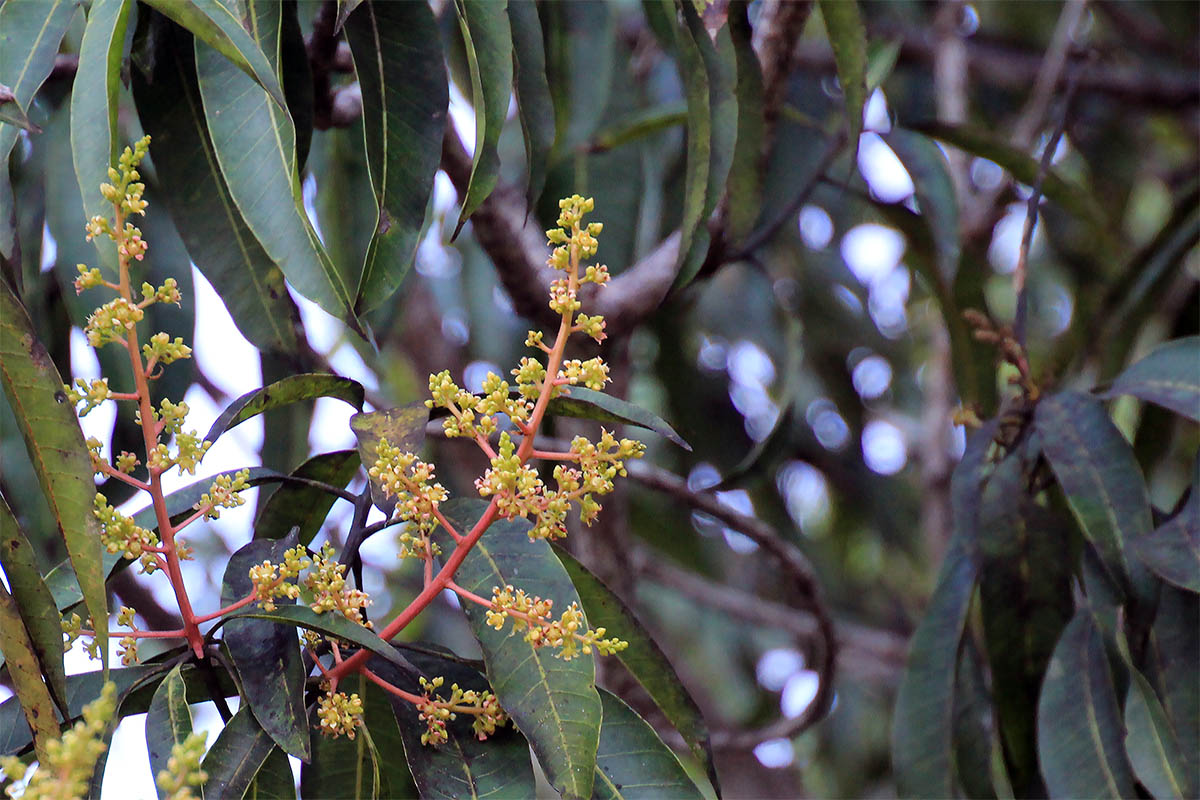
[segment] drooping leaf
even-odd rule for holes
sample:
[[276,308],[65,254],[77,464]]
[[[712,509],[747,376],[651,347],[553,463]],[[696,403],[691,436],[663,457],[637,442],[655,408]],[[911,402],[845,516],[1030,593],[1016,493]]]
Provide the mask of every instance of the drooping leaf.
[[1095,545],[1106,567],[1122,590],[1144,604],[1149,604],[1153,589],[1149,574],[1137,559],[1131,559],[1127,552],[1131,543],[1148,535],[1151,527],[1150,507],[1144,479],[1131,447],[1113,423],[1100,401],[1080,393],[1067,391],[1045,398],[1038,404],[1035,416],[1036,429],[1041,435],[1043,448],[1075,516],[1088,539]]
[[[222,637],[240,678],[246,703],[260,725],[281,748],[302,760],[308,760],[312,752],[304,699],[306,673],[295,627],[257,619],[231,619],[226,623]],[[221,592],[221,605],[226,606],[242,599],[255,590],[249,576],[250,568],[269,560],[273,563],[283,563],[285,551],[297,545],[297,536],[292,535],[279,539],[255,539],[239,548],[229,559],[224,574]],[[282,608],[296,603],[292,598],[279,598],[276,602]]]
[[[280,539],[294,526],[299,528],[299,542],[307,546],[317,534],[337,497],[315,486],[285,482],[268,498],[256,522],[254,534],[256,539]],[[290,473],[291,477],[322,482],[343,489],[358,471],[361,462],[356,450],[341,450],[313,456]]]
[[531,207],[535,205],[544,187],[547,167],[555,142],[556,130],[554,105],[547,79],[543,32],[534,0],[509,0],[507,8],[513,40],[515,89],[524,139],[528,178],[526,197]]
[[688,119],[688,110],[684,103],[670,103],[635,112],[618,119],[595,134],[588,146],[588,150],[594,154],[620,147],[666,129],[686,123]]
[[604,584],[563,548],[555,546],[554,552],[568,573],[579,594],[581,605],[592,626],[605,628],[608,636],[627,642],[629,646],[615,655],[648,693],[665,716],[682,736],[695,757],[711,772],[712,768],[708,729],[702,714],[676,674],[673,666],[633,612]]
[[572,386],[567,394],[552,398],[547,413],[554,415],[635,425],[653,431],[690,452],[692,448],[667,422],[650,412],[619,398],[578,386]]
[[361,410],[363,405],[364,389],[359,382],[329,374],[310,373],[289,376],[264,387],[245,393],[230,403],[214,422],[203,438],[208,441],[214,441],[226,431],[257,415],[278,407],[321,397],[332,397],[340,399]]
[[[5,281],[0,281],[0,366],[0,380],[22,433],[32,463],[68,551],[89,614],[95,620],[107,620],[107,607],[102,568],[99,524],[92,512],[95,494],[90,457],[74,410],[63,391],[63,382],[43,345],[37,338],[32,321]],[[97,641],[107,666],[107,630],[102,627],[97,633]]]
[[[115,158],[119,150],[117,118],[118,97],[121,86],[120,76],[126,31],[133,5],[132,0],[97,0],[91,4],[79,55],[79,64],[71,94],[71,145],[75,170],[87,219],[98,215],[108,217],[112,215],[112,204],[101,196],[99,188],[102,183],[114,183],[107,176],[108,168],[115,166]],[[92,240],[111,269],[116,267],[116,250],[108,237],[96,237]]]
[[1197,460],[1187,500],[1182,508],[1171,518],[1164,522],[1150,534],[1133,542],[1133,553],[1156,574],[1171,583],[1200,593],[1200,459]]
[[287,290],[283,273],[257,241],[235,204],[220,169],[208,130],[195,70],[194,48],[190,35],[161,18],[155,22],[153,73],[148,75],[136,68],[131,71],[132,87],[143,127],[153,138],[151,153],[164,201],[194,263],[218,291],[239,329],[254,346],[273,353],[296,353],[304,337],[299,312]]
[[274,741],[258,723],[247,705],[238,710],[226,724],[201,762],[201,767],[208,776],[202,788],[204,800],[240,800],[275,746]]
[[1124,720],[1126,725],[1125,748],[1134,772],[1140,782],[1154,797],[1196,797],[1196,789],[1189,784],[1179,743],[1163,708],[1152,687],[1140,672],[1131,669],[1131,681],[1125,704]]
[[[177,744],[182,744],[193,731],[193,721],[187,700],[186,685],[181,674],[181,666],[175,665],[155,690],[145,721],[145,735],[150,765],[151,775],[156,777],[160,772],[167,769],[172,749]],[[159,797],[163,798],[163,792],[159,788]]]
[[314,128],[314,110],[315,100],[312,69],[300,20],[300,3],[285,2],[280,32],[278,72],[280,76],[289,112],[296,130],[297,169],[302,173],[311,147]]
[[1102,637],[1089,607],[1079,609],[1064,631],[1049,664],[1038,705],[1038,755],[1046,785],[1051,797],[1127,798],[1135,795],[1133,776],[1123,747],[1124,729]]
[[968,440],[965,454],[953,473],[951,487],[954,535],[941,568],[937,584],[925,614],[912,637],[907,664],[896,701],[892,735],[893,765],[900,795],[951,797],[954,793],[953,733],[955,701],[954,692],[959,646],[975,586],[977,571],[975,550],[984,468],[995,427],[992,423],[975,432]]
[[[718,41],[715,45],[693,5],[683,1],[681,8],[688,35],[706,74],[705,82],[708,95],[707,109],[708,165],[705,175],[704,199],[696,226],[689,237],[686,232],[680,246],[679,270],[674,286],[680,288],[691,282],[702,266],[708,251],[710,238],[705,224],[725,190],[725,185],[734,159],[739,122],[738,96],[735,92],[737,81],[737,59],[728,26],[724,27],[717,33]],[[689,110],[689,153],[688,176],[692,175],[690,141],[696,119],[690,87],[687,91]],[[688,47],[680,34],[680,53]],[[682,67],[687,59],[680,61]]]
[[735,147],[727,182],[727,208],[728,218],[726,235],[731,242],[737,243],[750,233],[758,219],[762,205],[762,178],[761,163],[765,121],[763,114],[763,91],[761,67],[752,45],[753,34],[748,17],[747,2],[730,3],[728,15],[728,36],[718,38],[718,48],[732,47],[736,64],[737,134]]
[[1115,378],[1100,396],[1111,397],[1128,394],[1162,406],[1195,421],[1200,421],[1200,359],[1200,335],[1165,342],[1139,361],[1130,366]]
[[840,86],[843,93],[851,155],[851,164],[856,163],[859,136],[862,132],[863,112],[867,99],[867,37],[856,0],[818,0],[826,31],[834,56]]
[[345,29],[363,98],[363,121],[367,163],[378,209],[377,225],[365,258],[355,300],[355,309],[362,314],[384,302],[398,287],[411,266],[421,234],[427,204],[441,155],[448,100],[448,88],[439,34],[432,10],[424,3],[365,2],[346,20]]
[[[529,744],[511,724],[499,729],[484,741],[480,741],[472,730],[472,716],[461,714],[447,725],[448,741],[439,745],[422,745],[421,736],[427,729],[416,707],[404,699],[388,694],[398,724],[407,761],[420,796],[427,799],[469,797],[531,797],[537,792],[529,755]],[[465,690],[490,691],[488,681],[479,671],[460,662],[429,653],[402,648],[404,655],[429,679],[442,676],[445,688],[455,684]],[[380,676],[397,687],[418,695],[423,693],[416,675],[398,672],[383,663],[378,665]]]
[[[294,125],[284,106],[274,101],[229,61],[206,43],[195,41],[195,58],[200,93],[215,156],[231,195],[246,224],[295,289],[359,333],[366,334],[352,306],[358,275],[348,276],[338,270],[322,246],[303,208],[297,166]],[[280,4],[257,0],[245,3],[245,23],[264,52],[274,55],[279,45],[282,20]]]
[[[378,459],[376,448],[382,439],[386,439],[390,445],[398,447],[407,452],[418,452],[424,439],[428,411],[423,403],[413,403],[401,407],[373,412],[356,414],[350,420],[350,425],[357,439],[359,456],[364,467],[369,471]],[[372,502],[386,515],[390,516],[395,506],[395,500],[385,496],[382,486],[377,480],[371,479]]]
[[17,104],[16,100],[9,87],[0,84],[0,123],[10,124],[30,133],[41,133],[42,129],[31,121],[25,111]]
[[39,761],[47,757],[46,745],[58,737],[58,728],[53,701],[47,685],[42,680],[38,652],[28,634],[15,599],[4,586],[0,583],[0,648],[3,652],[15,695],[14,699],[24,713],[24,719],[27,729],[35,732],[34,740],[37,748]]
[[480,0],[455,0],[455,8],[465,47],[471,79],[472,99],[475,111],[475,148],[470,179],[455,231],[455,237],[465,222],[494,189],[499,175],[499,157],[497,145],[508,110],[513,74],[512,35],[505,4]]
[[626,800],[664,798],[700,798],[704,796],[687,774],[673,752],[665,745],[651,726],[619,698],[606,690],[600,690],[603,716],[592,797],[613,800]]
[[1200,595],[1170,586],[1163,586],[1147,650],[1145,673],[1154,681],[1157,692],[1180,746],[1183,762],[1184,781],[1188,787],[1200,787],[1200,686],[1195,679],[1195,665],[1200,662]]
[[295,779],[287,753],[276,745],[261,765],[244,797],[253,800],[296,800],[297,796]]
[[265,90],[269,97],[283,110],[287,107],[286,99],[276,73],[266,55],[273,52],[273,47],[262,48],[262,41],[252,37],[243,26],[243,22],[225,5],[217,0],[147,0],[147,4],[172,20],[227,59]]
[[[0,562],[13,600],[34,651],[40,670],[52,695],[61,701],[66,691],[66,678],[63,660],[61,619],[53,597],[40,572],[33,548],[5,499],[0,495]],[[6,659],[8,650],[3,648]]]
[[[319,614],[306,605],[279,606],[273,611],[266,611],[253,606],[232,613],[223,618],[223,622],[246,618],[265,620],[293,627],[302,627],[358,646],[380,655],[403,668],[412,668],[382,639],[369,629],[348,619],[339,613],[329,613]],[[267,543],[275,540],[260,540]]]
[[[363,699],[365,731],[360,729],[357,738],[314,736],[312,761],[301,766],[301,797],[308,798],[352,796],[358,798],[393,798],[418,796],[409,769],[400,732],[391,702],[391,695],[361,674],[344,680],[342,684],[346,691],[356,692]],[[375,657],[369,663],[373,671],[377,669],[384,671],[392,665]],[[406,673],[395,671],[387,674],[389,678]]]
[[940,279],[948,286],[952,285],[957,271],[961,250],[959,239],[959,207],[945,155],[932,140],[920,133],[897,127],[884,136],[884,140],[897,156],[912,179],[919,208],[933,241]]
[[[504,708],[528,740],[552,786],[566,798],[587,798],[592,792],[601,717],[600,700],[595,688],[595,657],[581,653],[570,661],[556,658],[554,648],[536,648],[509,624],[499,631],[486,624],[486,609],[468,601],[463,606],[472,630],[480,644],[490,683]],[[523,520],[497,520],[469,553],[456,573],[456,582],[469,591],[489,599],[493,588],[511,584],[531,594],[554,600],[554,609],[563,609],[580,599],[569,577],[546,541],[528,539],[529,523]],[[487,504],[475,499],[456,499],[442,505],[444,515],[461,530],[469,530],[485,510]],[[446,554],[454,550],[454,543],[441,528],[434,537]]]
[[993,800],[997,795],[991,765],[994,738],[991,734],[992,704],[985,681],[983,659],[971,639],[967,636],[962,643],[955,686],[954,756],[955,778],[966,797]]

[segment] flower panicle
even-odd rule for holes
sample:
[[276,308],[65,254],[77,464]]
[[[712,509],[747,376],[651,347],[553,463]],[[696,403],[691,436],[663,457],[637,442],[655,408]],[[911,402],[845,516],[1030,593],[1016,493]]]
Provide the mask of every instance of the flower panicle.
[[557,648],[556,658],[570,660],[581,655],[588,655],[595,651],[602,655],[610,655],[624,650],[629,644],[616,638],[603,638],[607,630],[602,627],[590,629],[577,602],[573,601],[556,620],[553,615],[553,601],[525,593],[509,584],[502,588],[494,587],[490,610],[486,614],[487,624],[499,631],[510,618],[516,631],[525,631],[524,639],[536,648],[547,646]]

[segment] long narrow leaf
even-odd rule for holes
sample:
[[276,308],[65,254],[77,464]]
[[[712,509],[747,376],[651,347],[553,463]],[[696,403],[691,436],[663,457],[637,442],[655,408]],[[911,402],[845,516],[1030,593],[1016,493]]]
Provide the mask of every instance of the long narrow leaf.
[[534,0],[509,0],[507,10],[512,31],[515,86],[519,112],[524,138],[528,178],[526,196],[531,206],[535,205],[544,187],[548,163],[555,144],[556,131],[553,101],[547,79],[543,31]]
[[270,736],[263,730],[247,706],[239,709],[224,727],[201,763],[201,767],[208,776],[203,788],[204,800],[240,800],[275,745]]
[[701,799],[704,795],[689,777],[675,755],[662,741],[652,727],[617,696],[605,690],[601,690],[603,717],[596,767],[596,783],[592,797],[613,800],[653,799],[667,797],[683,800],[687,798]]
[[848,133],[853,165],[857,156],[859,135],[862,131],[863,111],[867,98],[866,76],[868,63],[866,34],[859,10],[857,0],[819,0],[822,17],[833,53],[844,101]]
[[4,653],[16,700],[24,714],[25,722],[34,733],[34,740],[39,760],[46,759],[48,743],[58,738],[58,727],[53,702],[47,685],[43,682],[38,653],[23,623],[17,601],[0,583],[0,648]]
[[323,397],[332,397],[343,400],[361,410],[363,405],[364,391],[362,385],[355,381],[329,374],[312,373],[289,376],[264,387],[245,393],[229,404],[213,423],[203,439],[213,442],[226,431],[257,415],[276,408],[302,401]]
[[[186,685],[181,674],[181,667],[177,664],[166,676],[155,691],[145,721],[145,734],[151,773],[155,777],[162,771],[167,769],[172,749],[177,744],[182,744],[193,731],[193,722],[186,694]],[[160,788],[159,797],[164,797]]]
[[1134,395],[1140,399],[1160,405],[1200,423],[1200,339],[1199,335],[1165,342],[1143,358],[1126,369],[1112,381],[1111,385],[1103,391],[1102,396]]

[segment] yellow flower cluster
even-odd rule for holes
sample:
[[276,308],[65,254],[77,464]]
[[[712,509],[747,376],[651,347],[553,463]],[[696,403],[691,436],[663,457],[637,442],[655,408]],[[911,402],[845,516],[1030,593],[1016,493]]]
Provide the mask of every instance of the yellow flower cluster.
[[568,661],[580,654],[591,654],[594,649],[602,655],[609,655],[625,649],[628,643],[615,638],[604,639],[605,628],[588,629],[582,611],[576,602],[572,602],[558,620],[552,617],[553,601],[529,594],[508,584],[504,589],[494,588],[491,608],[487,613],[487,624],[500,631],[508,618],[513,620],[514,631],[525,631],[524,639],[535,647],[549,646],[559,649],[555,656]]
[[352,739],[356,737],[356,727],[362,722],[363,702],[357,693],[347,695],[342,692],[326,692],[318,702],[317,714],[321,733],[327,736],[334,737],[345,735]]
[[489,691],[462,690],[456,683],[451,686],[451,696],[447,699],[435,693],[444,683],[444,678],[436,677],[431,680],[421,677],[420,684],[424,692],[425,701],[418,704],[419,720],[427,726],[421,737],[422,744],[435,746],[447,742],[449,737],[447,723],[456,719],[458,714],[463,713],[474,716],[472,727],[478,740],[485,740],[506,724],[508,717],[501,707],[495,694]]

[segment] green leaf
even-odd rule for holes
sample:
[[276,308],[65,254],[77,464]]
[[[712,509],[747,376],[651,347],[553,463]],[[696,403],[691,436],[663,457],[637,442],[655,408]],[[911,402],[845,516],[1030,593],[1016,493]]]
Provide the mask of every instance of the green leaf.
[[1197,460],[1187,500],[1182,509],[1147,536],[1138,539],[1133,542],[1133,551],[1138,558],[1159,576],[1173,584],[1200,593],[1200,459]]
[[685,103],[670,103],[634,112],[620,118],[596,133],[586,148],[592,153],[600,153],[620,147],[666,129],[686,123],[688,119],[688,113]]
[[466,51],[471,80],[471,96],[475,111],[476,132],[471,174],[454,234],[455,238],[465,222],[494,189],[498,179],[500,162],[497,146],[508,110],[513,74],[512,34],[505,4],[483,0],[455,0],[455,8]]
[[925,614],[912,637],[906,667],[896,700],[892,734],[893,764],[900,796],[950,797],[954,795],[953,741],[955,701],[954,691],[960,643],[974,591],[977,572],[975,555],[979,508],[986,458],[995,430],[994,422],[975,432],[969,439],[964,456],[952,475],[951,491],[955,532],[939,574],[938,582]]
[[628,424],[651,430],[690,452],[692,448],[669,424],[653,413],[619,398],[578,386],[569,388],[569,393],[552,398],[547,411],[552,415]]
[[[69,675],[67,681],[66,703],[69,719],[73,721],[81,716],[83,706],[96,698],[106,680],[112,680],[116,685],[119,696],[145,679],[166,671],[166,666],[159,664],[153,664],[120,669],[100,670]],[[19,698],[13,697],[0,704],[0,755],[11,755],[19,753],[29,747],[33,740],[29,726],[25,723],[23,710]]]
[[1148,535],[1151,528],[1150,506],[1144,479],[1131,447],[1112,422],[1099,400],[1077,392],[1063,392],[1042,399],[1036,410],[1035,425],[1042,438],[1044,451],[1075,516],[1088,539],[1095,545],[1107,569],[1123,591],[1149,607],[1153,591],[1150,575],[1137,559],[1130,560],[1125,553],[1129,544]]
[[526,196],[530,205],[534,206],[541,195],[556,136],[555,111],[546,73],[546,57],[543,41],[543,32],[535,3],[531,0],[509,0],[507,8],[513,40],[513,53],[516,95],[524,139],[528,179]]
[[[167,769],[172,749],[177,744],[182,744],[193,731],[193,722],[187,699],[186,685],[181,674],[181,665],[175,665],[155,690],[145,721],[145,736],[147,745],[151,776],[156,778],[159,773]],[[163,799],[163,791],[159,789],[159,797]]]
[[875,89],[880,87],[891,74],[898,60],[903,43],[903,39],[899,37],[886,42],[878,41],[870,42],[868,46],[868,63],[866,73],[866,87],[868,98]]
[[1140,672],[1131,669],[1131,684],[1125,702],[1125,748],[1135,774],[1140,782],[1154,797],[1196,797],[1196,789],[1187,782],[1182,753],[1178,741],[1162,706],[1150,684]]
[[690,779],[675,755],[662,741],[651,726],[619,698],[606,690],[600,690],[603,716],[592,797],[619,800],[669,798],[703,798],[703,794]]
[[195,69],[194,47],[190,34],[160,17],[155,22],[153,74],[143,74],[140,69],[132,69],[132,87],[143,127],[153,138],[152,157],[162,196],[192,260],[220,294],[239,330],[259,349],[275,353],[297,353],[305,340],[299,311],[288,292],[283,273],[259,243],[236,206],[220,168],[208,129]]
[[[305,798],[349,797],[362,798],[397,798],[418,796],[404,753],[404,745],[391,702],[392,696],[360,674],[346,678],[341,685],[348,691],[356,692],[363,699],[365,731],[360,727],[357,738],[314,736],[312,761],[301,766],[301,796]],[[385,670],[392,665],[373,657],[369,663],[372,671]],[[389,678],[404,672],[387,672]]]
[[[592,793],[602,707],[596,690],[594,656],[581,653],[569,662],[555,657],[553,648],[535,648],[508,623],[499,631],[486,624],[486,608],[466,601],[463,609],[482,650],[489,679],[501,704],[528,740],[552,786],[566,798],[587,798]],[[510,584],[554,602],[556,609],[564,609],[580,599],[568,575],[546,541],[528,539],[529,522],[522,520],[497,520],[468,554],[457,571],[456,580],[464,589],[489,598],[493,588]],[[463,531],[471,528],[488,505],[479,499],[456,499],[442,505],[443,514]],[[454,550],[454,543],[443,529],[434,536],[446,554]]]
[[4,586],[0,583],[0,648],[3,652],[15,695],[14,699],[22,710],[28,728],[36,732],[36,743],[39,761],[47,757],[46,747],[49,742],[57,739],[59,735],[54,706],[48,686],[43,682],[38,652],[30,638],[21,617],[17,602]]
[[248,706],[240,708],[226,724],[203,759],[200,767],[209,775],[203,786],[203,797],[207,800],[240,800],[275,746],[273,739],[261,728]]
[[[357,439],[357,449],[363,465],[369,472],[378,459],[377,447],[381,439],[386,439],[390,444],[408,452],[418,452],[425,437],[425,427],[429,414],[424,404],[418,402],[391,409],[357,414],[350,418],[350,426]],[[375,479],[370,479],[372,502],[390,518],[396,501],[386,496],[380,483]]]
[[[739,123],[738,96],[734,93],[737,82],[737,64],[731,37],[727,26],[718,31],[718,46],[714,44],[692,3],[682,1],[681,6],[687,33],[706,73],[705,84],[708,95],[706,108],[708,119],[698,132],[693,129],[698,114],[693,114],[691,89],[686,90],[689,108],[689,126],[688,178],[691,173],[691,138],[694,132],[707,137],[708,166],[704,174],[704,198],[695,227],[685,231],[680,245],[679,270],[673,288],[682,288],[694,279],[705,261],[710,239],[706,224],[724,191],[734,157]],[[688,49],[680,33],[680,52]],[[691,58],[679,61],[682,65]]]
[[[112,204],[101,196],[99,188],[102,183],[114,183],[107,176],[108,169],[114,166],[120,147],[117,115],[125,37],[133,4],[132,0],[94,0],[89,11],[79,55],[79,64],[71,94],[71,145],[74,165],[86,217],[102,216],[107,218],[112,215]],[[106,264],[116,272],[116,249],[107,237],[95,237],[93,241]]]
[[[0,281],[0,364],[0,379],[24,439],[29,456],[67,548],[89,614],[95,621],[108,619],[98,522],[92,512],[95,493],[90,457],[74,410],[63,391],[63,382],[45,348],[37,338],[32,322],[6,282]],[[104,662],[107,667],[107,631],[103,628],[96,633]]]
[[[312,754],[304,699],[306,674],[295,627],[256,619],[231,619],[226,623],[222,638],[240,678],[245,700],[258,723],[282,749],[302,760],[308,760]],[[279,539],[256,539],[239,548],[230,558],[224,572],[221,593],[221,606],[228,606],[255,591],[249,576],[250,568],[269,560],[274,563],[284,562],[284,553],[298,543],[295,535]],[[279,598],[276,602],[283,608],[296,603],[292,598]]]
[[[60,616],[52,595],[41,575],[33,548],[5,499],[0,495],[0,562],[13,600],[34,651],[40,670],[52,695],[60,701],[66,693],[66,677],[63,659],[63,639]],[[7,657],[7,647],[2,649]]]
[[862,131],[863,110],[867,100],[867,37],[856,0],[819,0],[819,5],[827,34],[834,56],[840,86],[844,97],[852,165],[856,163],[859,137]]
[[287,753],[276,745],[269,753],[244,796],[245,800],[296,800],[297,795],[294,776]]
[[763,91],[761,67],[752,45],[753,31],[749,23],[747,2],[737,2],[730,5],[728,16],[728,37],[722,35],[718,40],[718,48],[732,47],[736,66],[737,133],[735,146],[727,183],[727,218],[726,235],[731,243],[737,243],[746,237],[754,227],[762,208],[762,174],[761,163],[765,121],[763,114]]
[[955,778],[967,797],[991,800],[997,796],[991,771],[993,740],[990,729],[993,714],[992,705],[985,679],[982,658],[970,637],[964,639],[958,663],[955,687],[954,754]]
[[[937,123],[927,123],[914,127],[919,131],[960,149],[994,162],[1010,173],[1017,181],[1032,186],[1041,170],[1039,160],[999,139],[996,135],[964,125],[960,126]],[[1122,249],[1113,241],[1110,224],[1103,210],[1085,188],[1063,177],[1053,169],[1046,171],[1042,184],[1043,194],[1071,214],[1089,225],[1092,231],[1106,247],[1111,246],[1110,252],[1117,253]]]
[[1102,637],[1089,607],[1079,609],[1064,631],[1049,664],[1038,705],[1038,753],[1043,775],[1051,797],[1127,798],[1135,796],[1133,776],[1123,748],[1124,729]]
[[[420,797],[430,800],[436,798],[533,797],[536,793],[536,785],[529,755],[529,744],[511,723],[499,729],[485,741],[479,741],[472,729],[473,716],[462,714],[447,724],[448,741],[437,746],[421,744],[421,735],[427,730],[416,707],[407,701],[389,693],[387,697],[397,720],[408,764]],[[455,683],[464,690],[491,691],[487,679],[475,669],[458,661],[429,652],[419,652],[402,646],[401,651],[427,678],[444,677],[446,690]],[[424,694],[416,675],[398,672],[383,662],[376,673],[397,687],[418,695]]]
[[709,734],[702,713],[686,690],[668,659],[634,613],[604,584],[563,548],[556,545],[554,551],[579,594],[581,605],[592,627],[605,627],[606,635],[627,642],[629,646],[615,655],[647,692],[669,721],[682,736],[693,754],[710,773],[713,769]]
[[1184,761],[1183,771],[1186,785],[1190,787],[1200,786],[1200,684],[1195,680],[1196,664],[1200,662],[1200,596],[1172,586],[1163,586],[1146,653],[1146,672],[1155,683],[1159,697],[1177,738]]
[[346,21],[345,33],[352,52],[363,101],[363,124],[367,161],[378,212],[374,235],[368,247],[355,299],[355,308],[360,314],[378,306],[398,288],[413,262],[441,155],[448,103],[448,88],[437,23],[427,3],[366,2],[360,5]]
[[[364,336],[365,332],[353,309],[353,287],[358,283],[339,272],[318,240],[303,208],[297,167],[294,125],[285,108],[273,101],[246,76],[210,46],[196,40],[195,57],[201,97],[216,157],[231,195],[247,225],[296,290]],[[247,2],[245,23],[265,52],[275,55],[279,46],[282,20],[280,4],[261,0]]]
[[287,109],[286,98],[272,65],[264,53],[273,53],[273,48],[261,49],[261,41],[251,37],[240,19],[218,0],[147,0],[147,4],[190,32],[198,39],[226,58],[263,88],[280,109]]
[[364,389],[359,382],[329,374],[307,373],[287,377],[261,388],[246,393],[231,402],[214,422],[203,439],[213,442],[226,431],[257,415],[276,408],[307,400],[323,397],[332,397],[340,399],[361,410],[364,402]]
[[[337,497],[329,492],[313,486],[285,482],[267,499],[255,525],[254,535],[256,539],[279,539],[286,535],[294,526],[299,528],[299,542],[307,546],[317,534]],[[341,450],[313,456],[290,473],[291,477],[317,481],[341,488],[345,488],[358,471],[361,462],[356,450]]]
[[1146,356],[1123,371],[1101,393],[1102,397],[1114,397],[1122,395],[1131,395],[1164,407],[1195,421],[1200,421],[1200,371],[1196,368],[1200,361],[1200,335],[1173,340],[1163,343]]
[[[13,95],[13,103],[20,109],[27,111],[38,90],[50,73],[61,41],[80,4],[77,0],[52,0],[48,2],[24,2],[4,3],[0,8],[0,84],[7,86]],[[8,156],[18,136],[18,126],[5,121],[0,123],[0,164],[4,165],[0,175],[4,182],[8,181]],[[7,257],[11,256],[11,241],[0,251]]]
[[9,87],[0,85],[0,123],[9,124],[33,134],[41,133],[42,129],[31,121],[26,113],[17,103]]
[[[245,618],[267,620],[295,627],[301,627],[354,644],[379,655],[403,668],[412,668],[390,645],[369,629],[337,613],[319,614],[306,605],[280,606],[269,612],[253,606],[229,614],[222,618],[222,624]],[[266,542],[275,540],[260,540]]]
[[959,209],[954,187],[945,156],[938,146],[925,135],[897,127],[882,137],[897,156],[913,180],[916,197],[922,217],[929,230],[933,242],[938,268],[938,276],[947,287],[953,285],[961,253],[959,238]]

